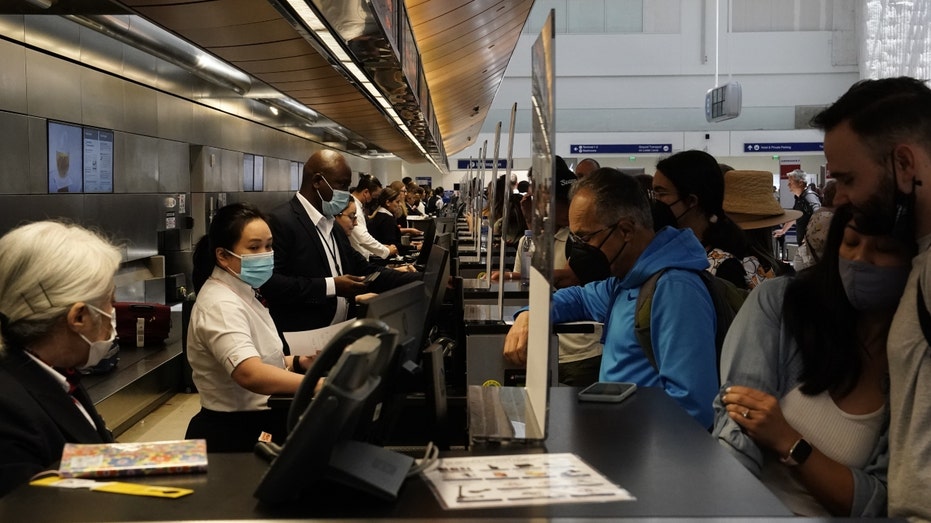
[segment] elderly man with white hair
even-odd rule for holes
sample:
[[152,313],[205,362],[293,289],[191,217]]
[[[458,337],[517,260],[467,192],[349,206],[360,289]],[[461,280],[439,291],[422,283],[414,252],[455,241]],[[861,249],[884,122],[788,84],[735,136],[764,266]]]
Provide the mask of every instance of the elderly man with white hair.
[[797,243],[801,244],[806,235],[808,223],[812,216],[821,206],[821,202],[820,197],[809,188],[808,181],[808,176],[804,171],[797,169],[788,174],[788,186],[790,190],[795,196],[795,203],[792,210],[802,211],[802,216],[795,220],[785,223],[781,228],[774,231],[773,236],[777,238],[784,236],[792,226],[794,224],[796,228]]

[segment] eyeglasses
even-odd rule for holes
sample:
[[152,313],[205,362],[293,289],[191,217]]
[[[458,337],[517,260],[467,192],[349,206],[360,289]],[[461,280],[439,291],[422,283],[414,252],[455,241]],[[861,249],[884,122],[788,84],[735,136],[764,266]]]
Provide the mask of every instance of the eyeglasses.
[[615,223],[614,225],[608,226],[588,234],[581,235],[571,232],[569,234],[569,238],[573,243],[580,244],[588,244],[596,235],[609,229],[613,231],[619,224]]
[[649,192],[653,199],[661,198],[665,198],[669,196],[673,196],[677,194],[673,191],[669,191],[664,189],[650,189]]
[[356,213],[348,214],[346,214],[341,212],[334,215],[337,217],[345,217],[349,218],[352,222],[356,222],[358,218]]

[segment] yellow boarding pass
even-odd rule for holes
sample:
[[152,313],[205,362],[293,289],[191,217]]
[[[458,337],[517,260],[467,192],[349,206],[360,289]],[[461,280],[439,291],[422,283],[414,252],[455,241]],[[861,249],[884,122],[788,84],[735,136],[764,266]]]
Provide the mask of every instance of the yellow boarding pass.
[[87,489],[98,492],[105,492],[130,495],[166,498],[179,498],[193,493],[192,489],[138,484],[122,482],[103,482],[86,479],[74,478],[61,478],[57,476],[48,476],[31,481],[29,485],[38,486],[43,486],[60,488]]

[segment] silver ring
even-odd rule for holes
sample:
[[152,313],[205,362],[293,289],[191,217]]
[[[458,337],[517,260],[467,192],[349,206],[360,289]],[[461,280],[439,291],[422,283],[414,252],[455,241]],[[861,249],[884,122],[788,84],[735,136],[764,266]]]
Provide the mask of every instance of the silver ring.
[[749,413],[750,413],[749,409],[746,409],[742,414],[742,416],[746,419],[751,419]]

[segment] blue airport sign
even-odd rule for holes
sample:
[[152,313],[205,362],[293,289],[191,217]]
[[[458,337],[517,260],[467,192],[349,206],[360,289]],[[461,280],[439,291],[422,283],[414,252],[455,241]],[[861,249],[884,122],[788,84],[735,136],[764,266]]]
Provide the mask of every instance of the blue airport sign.
[[[470,159],[457,159],[457,170],[476,169],[480,167],[480,160],[476,159],[468,160]],[[507,169],[507,159],[498,159],[498,169]],[[485,168],[490,169],[494,167],[494,159],[485,159]]]
[[823,152],[823,142],[784,142],[780,143],[744,143],[744,152],[751,153],[757,152],[766,153],[795,152]]
[[570,145],[570,154],[666,154],[672,152],[672,144],[574,144]]

